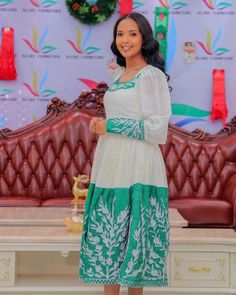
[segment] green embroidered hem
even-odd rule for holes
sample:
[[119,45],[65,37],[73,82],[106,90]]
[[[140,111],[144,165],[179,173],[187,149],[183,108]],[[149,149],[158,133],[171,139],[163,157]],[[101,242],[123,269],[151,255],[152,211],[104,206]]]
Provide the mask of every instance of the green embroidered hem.
[[118,284],[122,286],[129,287],[139,288],[140,287],[155,287],[168,286],[168,280],[160,281],[148,281],[138,282],[134,282],[127,280],[119,279],[119,278],[116,280],[107,280],[97,279],[85,278],[81,278],[85,283],[92,284],[101,284],[105,285],[112,284]]
[[167,284],[166,261],[168,253],[169,241],[168,197],[168,189],[137,183],[129,188],[105,188],[97,187],[91,183],[88,194],[85,207],[83,232],[81,244],[80,267],[80,277],[86,282],[90,282],[106,284],[115,282],[125,286],[159,286]]

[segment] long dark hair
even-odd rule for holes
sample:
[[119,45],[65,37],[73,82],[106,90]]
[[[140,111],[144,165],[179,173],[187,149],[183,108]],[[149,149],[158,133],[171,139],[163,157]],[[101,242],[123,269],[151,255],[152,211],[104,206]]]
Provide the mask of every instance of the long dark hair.
[[164,60],[160,57],[159,44],[154,38],[153,33],[153,31],[149,22],[148,21],[142,14],[138,13],[129,13],[131,14],[127,14],[120,17],[115,24],[113,31],[113,41],[111,45],[111,49],[114,54],[116,55],[117,59],[117,63],[121,66],[126,66],[125,58],[121,55],[116,45],[116,41],[117,29],[118,26],[121,21],[127,18],[130,18],[134,20],[138,25],[141,33],[143,42],[142,45],[142,54],[148,64],[153,65],[153,66],[158,68],[164,72],[164,68],[165,64]]

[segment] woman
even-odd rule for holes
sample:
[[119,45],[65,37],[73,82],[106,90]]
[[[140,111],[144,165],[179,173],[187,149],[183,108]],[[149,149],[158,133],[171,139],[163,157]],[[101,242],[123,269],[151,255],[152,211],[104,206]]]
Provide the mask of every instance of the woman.
[[158,145],[166,142],[168,127],[168,123],[171,113],[170,96],[165,74],[162,72],[163,62],[159,55],[159,44],[154,40],[151,26],[143,15],[136,13],[131,13],[120,18],[114,26],[114,38],[111,48],[117,59],[118,64],[126,67],[105,94],[104,99],[106,114],[106,119],[98,118],[91,119],[90,131],[100,135],[94,158],[90,187],[85,207],[84,225],[82,239],[80,277],[88,283],[104,284],[104,295],[118,295],[120,286],[128,286],[128,295],[138,295],[142,294],[144,286],[167,286],[166,261],[169,244],[168,193],[164,162]]

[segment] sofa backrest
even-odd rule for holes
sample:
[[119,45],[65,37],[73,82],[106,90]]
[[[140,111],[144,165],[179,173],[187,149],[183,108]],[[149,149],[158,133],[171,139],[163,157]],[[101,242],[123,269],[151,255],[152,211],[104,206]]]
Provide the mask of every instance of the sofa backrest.
[[169,187],[169,195],[170,199],[187,198],[191,197],[202,198],[221,198],[225,187],[225,184],[236,171],[236,134],[235,130],[231,134],[225,135],[224,132],[216,135],[208,135],[200,132],[198,133],[191,133],[170,124],[168,136],[168,140],[166,145],[160,146],[165,160],[167,170]]
[[71,199],[72,197],[71,189],[73,184],[73,177],[82,174],[90,175],[91,168],[97,137],[88,131],[88,127],[91,116],[83,112],[74,110],[67,113],[55,120],[51,123],[21,136],[0,142],[0,196],[22,197],[24,196],[38,199],[41,205],[45,200],[60,197]]
[[[82,174],[90,175],[94,153],[98,137],[87,130],[92,116],[97,115],[104,115],[103,100],[103,96],[108,86],[101,82],[98,87],[91,92],[83,92],[77,100],[69,104],[57,98],[53,98],[47,109],[47,115],[41,119],[33,123],[15,131],[7,129],[0,130],[0,206],[69,206],[72,198],[72,187],[74,182],[73,177]],[[81,110],[85,108],[89,108],[91,111]]]
[[[104,110],[102,106],[102,98],[107,88],[105,84],[100,84],[97,89],[84,93],[72,104],[68,104],[56,98],[52,102],[48,107],[48,114],[41,120],[14,132],[5,129],[0,132],[0,205],[7,206],[6,197],[16,200],[20,198],[32,198],[34,206],[56,205],[52,201],[61,198],[65,198],[59,205],[69,205],[72,198],[73,177],[82,174],[90,175],[96,145],[98,137],[88,131],[90,119],[96,115],[104,115]],[[166,164],[169,185],[170,199],[193,197],[200,198],[221,198],[225,183],[236,170],[236,124],[233,120],[223,131],[216,135],[209,135],[199,131],[191,133],[170,124],[167,144],[160,147]]]

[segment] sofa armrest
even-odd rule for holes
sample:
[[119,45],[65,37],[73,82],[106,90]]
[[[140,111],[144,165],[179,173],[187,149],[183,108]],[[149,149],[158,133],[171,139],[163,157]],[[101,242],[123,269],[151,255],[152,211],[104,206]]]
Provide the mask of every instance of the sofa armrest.
[[225,185],[224,191],[223,192],[223,196],[222,196],[224,200],[226,200],[232,204],[233,210],[233,224],[232,222],[233,227],[236,227],[236,174],[234,174],[228,181]]

